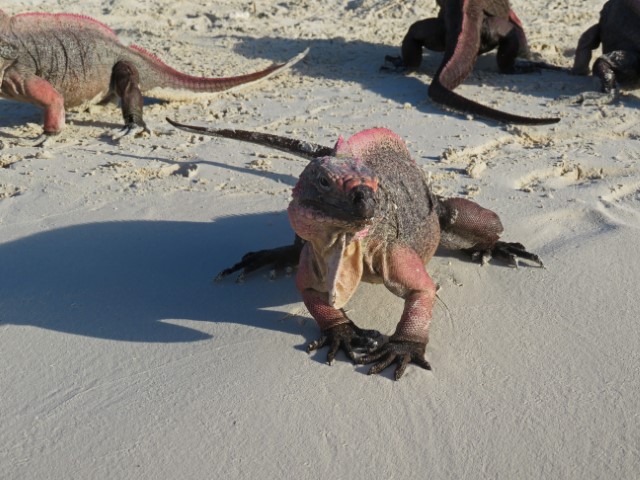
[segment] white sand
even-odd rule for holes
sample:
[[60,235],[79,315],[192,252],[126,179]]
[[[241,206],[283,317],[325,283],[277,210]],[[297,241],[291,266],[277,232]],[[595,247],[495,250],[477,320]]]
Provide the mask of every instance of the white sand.
[[[126,43],[138,43],[182,71],[203,75],[233,75],[259,69],[311,47],[309,57],[289,73],[241,93],[221,94],[215,101],[147,105],[144,116],[156,135],[115,144],[105,135],[121,125],[120,111],[113,106],[70,115],[62,137],[46,150],[17,146],[17,140],[40,133],[40,111],[30,106],[0,100],[0,159],[0,260],[0,479],[177,479],[232,478],[632,479],[640,477],[640,373],[638,312],[640,200],[640,102],[631,92],[613,107],[576,107],[553,103],[553,98],[592,89],[593,80],[552,72],[511,77],[498,74],[493,53],[483,58],[459,91],[469,97],[519,114],[561,116],[558,126],[507,128],[445,112],[427,100],[427,86],[442,57],[429,53],[420,73],[407,77],[378,73],[384,54],[395,54],[409,23],[433,14],[435,2],[365,1],[102,1],[83,7],[72,1],[17,0],[2,8],[12,13],[34,10],[78,12],[90,15],[110,25]],[[232,279],[213,285],[211,278],[247,251],[283,244],[293,239],[283,210],[304,161],[258,147],[186,134],[165,124],[165,115],[185,122],[257,129],[328,144],[368,127],[385,126],[405,138],[416,159],[432,173],[438,194],[469,196],[502,215],[506,240],[519,240],[543,257],[548,269],[478,266],[458,257],[436,256],[428,269],[441,288],[427,351],[433,373],[410,366],[401,382],[391,381],[391,370],[373,378],[341,356],[332,368],[324,363],[326,351],[308,356],[303,347],[320,333],[296,293],[292,276],[270,281],[264,271],[238,286]],[[597,19],[601,0],[513,1],[534,49],[546,59],[569,67],[579,34]],[[392,332],[403,304],[381,286],[363,285],[349,306],[352,317],[362,326]],[[196,163],[198,172],[189,178],[170,174],[181,163]],[[475,179],[464,172],[471,161],[485,161],[488,167]]]

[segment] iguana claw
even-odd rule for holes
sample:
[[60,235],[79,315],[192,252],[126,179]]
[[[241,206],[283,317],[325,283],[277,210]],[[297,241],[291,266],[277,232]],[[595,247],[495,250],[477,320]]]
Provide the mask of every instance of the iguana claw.
[[215,277],[215,281],[219,281],[231,274],[238,271],[242,271],[235,281],[242,282],[247,274],[264,267],[270,266],[274,271],[280,271],[294,268],[298,265],[300,254],[303,244],[301,239],[296,238],[295,244],[275,248],[246,253],[239,262],[230,267],[223,270]]
[[512,71],[506,71],[503,73],[521,74],[534,73],[538,73],[542,70],[546,70],[559,71],[567,73],[569,72],[569,68],[557,66],[543,61],[527,60],[518,60],[514,63]]
[[399,380],[405,372],[407,365],[411,362],[426,370],[431,370],[430,364],[424,357],[426,347],[426,343],[403,340],[397,340],[391,337],[388,343],[383,345],[378,349],[370,354],[359,357],[355,362],[359,364],[366,364],[376,362],[371,368],[368,373],[370,375],[377,374],[381,372],[396,361],[397,366],[394,373],[394,379]]
[[52,144],[52,137],[56,136],[57,134],[48,133],[44,133],[33,139],[28,139],[20,140],[19,143],[20,146],[36,147],[40,147],[44,148]]
[[504,260],[511,266],[518,268],[518,258],[526,259],[539,265],[539,267],[544,268],[544,264],[538,255],[528,252],[522,243],[515,242],[507,242],[497,241],[492,247],[488,249],[472,251],[471,254],[473,260],[479,260],[482,265],[488,263],[491,258],[499,258]]
[[406,73],[408,70],[404,64],[401,56],[396,56],[386,55],[384,60],[384,64],[380,67],[380,71],[396,73]]
[[590,106],[599,106],[608,105],[616,102],[620,97],[620,90],[616,88],[608,92],[584,92],[580,94],[572,96],[561,96],[556,99],[556,103],[562,103],[579,105]]
[[140,125],[133,123],[127,124],[123,127],[115,132],[111,136],[113,140],[120,140],[126,137],[137,137],[141,136],[145,134],[151,135],[151,131],[147,127],[146,125]]
[[358,363],[356,353],[364,351],[371,351],[379,347],[384,340],[384,336],[379,332],[375,330],[365,330],[358,327],[349,319],[348,323],[343,323],[329,328],[323,331],[319,339],[308,344],[307,351],[309,353],[328,345],[329,349],[327,356],[327,364],[332,365],[338,350],[342,349],[354,363]]

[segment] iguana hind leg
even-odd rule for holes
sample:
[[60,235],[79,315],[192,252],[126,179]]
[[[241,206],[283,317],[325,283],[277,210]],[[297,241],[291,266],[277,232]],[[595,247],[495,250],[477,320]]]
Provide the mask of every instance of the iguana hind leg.
[[304,240],[296,235],[295,239],[293,244],[285,246],[262,250],[245,254],[240,261],[230,267],[225,269],[218,274],[215,279],[218,281],[240,270],[241,272],[237,279],[238,282],[242,282],[247,274],[264,267],[269,267],[274,270],[278,271],[296,267],[299,262],[300,254],[304,245]]
[[543,268],[543,264],[538,256],[527,251],[522,244],[498,241],[503,230],[500,219],[496,213],[469,200],[461,198],[450,198],[446,199],[439,199],[438,213],[441,229],[441,247],[453,250],[461,250],[471,254],[473,259],[479,259],[483,265],[493,257],[507,260],[510,265],[517,266],[517,259],[522,258],[534,262]]
[[114,137],[126,136],[143,132],[150,133],[143,119],[143,96],[139,84],[140,83],[138,70],[131,62],[125,61],[119,61],[114,66],[112,70],[111,87],[112,91],[121,99],[121,106],[123,117],[125,124],[120,133]]
[[504,74],[521,74],[537,72],[542,68],[557,70],[561,70],[561,67],[557,67],[546,62],[526,60],[518,60],[518,57],[529,59],[531,56],[525,34],[523,28],[519,25],[515,24],[511,19],[507,19],[496,17],[487,17],[483,23],[483,32],[481,36],[481,52],[490,51],[496,45],[498,46],[496,59],[500,72]]

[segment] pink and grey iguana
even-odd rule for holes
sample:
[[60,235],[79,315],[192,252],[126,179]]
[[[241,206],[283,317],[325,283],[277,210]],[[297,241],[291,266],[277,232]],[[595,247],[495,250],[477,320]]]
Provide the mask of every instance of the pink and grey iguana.
[[[234,130],[220,130],[184,125],[169,121],[173,125],[191,132],[244,140],[281,149],[310,159],[293,190],[293,198],[288,208],[289,219],[297,237],[293,245],[247,254],[238,264],[220,273],[219,279],[238,270],[247,272],[268,264],[299,263],[296,284],[309,311],[321,329],[321,338],[308,346],[308,352],[329,345],[328,364],[332,363],[338,350],[342,349],[356,364],[378,362],[370,369],[369,374],[377,374],[396,361],[395,379],[400,379],[409,361],[427,369],[431,368],[424,357],[436,288],[425,267],[438,246],[450,249],[464,250],[488,260],[492,255],[504,257],[517,265],[517,256],[542,265],[541,259],[518,243],[508,243],[498,240],[503,228],[497,214],[463,198],[440,198],[432,193],[426,176],[410,155],[402,139],[389,130],[381,128],[362,131],[345,141],[341,137],[333,148],[267,134]],[[361,281],[383,283],[394,294],[405,299],[404,311],[393,335],[383,344],[379,332],[358,328],[342,309]],[[355,355],[362,346],[370,351],[364,356]]]
[[423,47],[430,50],[444,53],[444,58],[429,87],[428,94],[432,100],[454,110],[472,114],[508,124],[549,124],[558,122],[560,118],[534,118],[511,114],[486,106],[456,94],[453,90],[461,84],[473,69],[477,56],[497,48],[497,61],[500,72],[509,74],[530,71],[538,68],[561,69],[543,62],[530,62],[525,65],[516,65],[516,57],[529,55],[528,45],[521,21],[511,9],[508,0],[437,0],[440,9],[437,17],[419,21],[411,25],[402,42],[401,57],[386,56],[386,60],[397,68],[416,69],[421,65]]
[[599,79],[601,92],[590,92],[569,98],[579,102],[611,103],[619,97],[619,86],[636,88],[640,79],[640,0],[610,0],[604,4],[600,14],[599,22],[586,30],[581,36],[577,46],[572,73],[576,75],[588,75],[593,50],[602,44],[602,55],[596,59],[593,65],[593,75]]
[[133,45],[128,47],[120,43],[115,33],[107,26],[92,18],[73,14],[27,13],[11,16],[0,10],[0,73],[2,77],[0,96],[34,104],[44,109],[44,139],[61,131],[65,123],[65,109],[80,108],[120,98],[125,125],[122,134],[130,134],[147,129],[142,113],[144,95],[169,100],[183,100],[200,96],[205,92],[219,92],[269,77],[293,65],[304,56],[306,51],[284,64],[274,64],[261,71],[229,78],[204,78],[187,75],[171,68],[140,47]]

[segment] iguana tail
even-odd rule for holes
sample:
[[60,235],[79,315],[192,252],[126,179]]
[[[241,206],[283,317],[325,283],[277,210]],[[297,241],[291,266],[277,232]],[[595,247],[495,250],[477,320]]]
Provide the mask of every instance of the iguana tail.
[[288,61],[280,64],[273,64],[265,69],[247,74],[231,77],[212,78],[191,76],[171,68],[155,56],[138,46],[133,45],[128,48],[136,56],[143,61],[135,62],[140,72],[141,89],[145,95],[166,100],[188,100],[194,98],[194,94],[201,97],[203,93],[212,93],[231,90],[239,87],[243,87],[271,77],[291,67],[305,57],[309,50],[305,50]]
[[560,118],[544,118],[526,117],[505,112],[486,106],[464,97],[448,89],[440,83],[438,75],[436,75],[430,85],[428,92],[430,98],[436,102],[454,110],[479,116],[503,123],[512,124],[535,125],[553,124],[559,122]]
[[202,134],[216,137],[227,138],[256,144],[276,149],[308,159],[335,155],[335,149],[305,141],[293,139],[276,135],[264,133],[233,129],[218,129],[182,124],[166,118],[169,123],[177,128],[193,133]]

